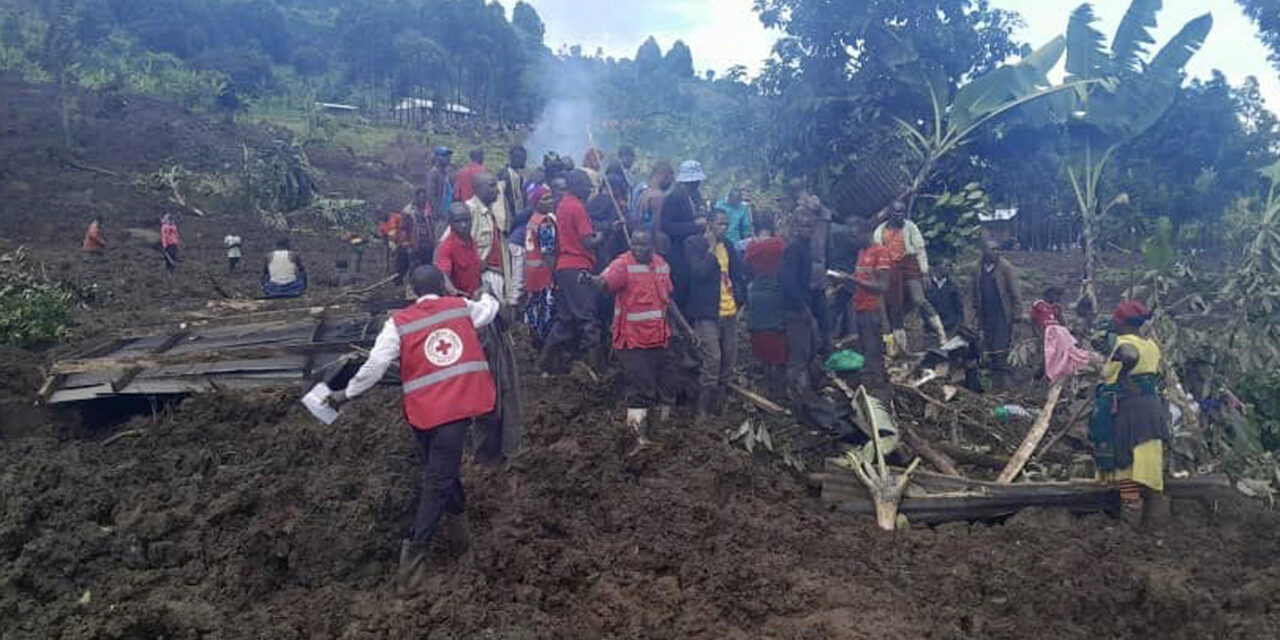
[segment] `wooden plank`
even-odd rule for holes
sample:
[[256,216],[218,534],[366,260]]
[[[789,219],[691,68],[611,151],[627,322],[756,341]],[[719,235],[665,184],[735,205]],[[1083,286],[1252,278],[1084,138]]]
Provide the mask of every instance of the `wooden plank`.
[[48,403],[53,404],[90,400],[101,397],[112,395],[114,391],[109,383],[106,383],[96,386],[59,390],[51,394]]

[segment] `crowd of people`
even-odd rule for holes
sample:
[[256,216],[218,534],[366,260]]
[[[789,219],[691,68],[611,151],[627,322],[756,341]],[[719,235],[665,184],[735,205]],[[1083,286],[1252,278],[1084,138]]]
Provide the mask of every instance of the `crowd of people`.
[[[459,471],[467,424],[480,424],[479,458],[497,463],[519,446],[521,413],[512,328],[523,323],[542,375],[596,374],[616,362],[625,390],[625,427],[638,451],[650,446],[675,406],[686,404],[699,418],[720,413],[741,382],[740,352],[750,352],[768,391],[784,395],[796,417],[820,426],[825,357],[851,347],[863,358],[857,381],[882,398],[892,393],[887,366],[894,358],[920,351],[906,331],[906,319],[915,311],[928,340],[943,354],[959,346],[971,389],[984,390],[982,367],[995,388],[1010,386],[1015,376],[1008,363],[1016,323],[1029,323],[1043,342],[1046,366],[1035,375],[1059,376],[1088,362],[1063,326],[1062,289],[1054,288],[1024,310],[1017,271],[992,242],[984,242],[977,266],[962,285],[948,259],[932,265],[925,236],[899,200],[872,218],[837,214],[796,179],[774,203],[750,198],[735,184],[719,199],[704,198],[705,171],[699,161],[653,162],[644,180],[638,180],[635,149],[624,145],[611,156],[589,148],[578,168],[571,157],[550,153],[532,167],[524,147],[510,148],[506,167],[491,171],[480,148],[469,152],[466,166],[454,170],[451,148],[435,148],[425,183],[402,209],[384,215],[378,230],[389,270],[413,289],[415,302],[389,318],[362,370],[328,401],[336,407],[365,391],[399,359],[406,414],[426,460],[422,502],[400,564],[407,575],[420,574],[429,544],[441,522],[464,511]],[[1135,334],[1147,312],[1128,302],[1113,317],[1121,337],[1108,358],[1094,428],[1101,472],[1122,485],[1129,506],[1162,488],[1159,443],[1167,433],[1155,394],[1160,349]],[[302,261],[282,239],[263,267],[263,291],[270,297],[299,295],[307,286]],[[167,266],[177,268],[177,224],[167,216],[161,227]],[[94,254],[106,249],[100,219],[87,232],[83,249]],[[242,240],[227,236],[228,270],[238,269]],[[363,255],[363,238],[352,234],[352,252],[358,266]],[[453,518],[452,537],[466,539],[465,521]],[[744,333],[751,348],[738,347]]]

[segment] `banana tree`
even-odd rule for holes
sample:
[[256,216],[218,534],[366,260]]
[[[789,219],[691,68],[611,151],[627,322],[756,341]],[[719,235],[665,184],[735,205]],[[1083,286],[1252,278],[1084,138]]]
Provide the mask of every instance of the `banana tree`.
[[960,88],[948,105],[945,95],[938,90],[946,85],[918,68],[903,71],[904,79],[922,83],[929,96],[932,109],[931,121],[914,124],[899,118],[895,118],[917,162],[906,195],[913,204],[916,195],[929,183],[940,160],[968,143],[976,131],[998,117],[1019,108],[1034,109],[1045,118],[1050,118],[1055,105],[1040,99],[1072,90],[1083,91],[1097,79],[1083,78],[1057,85],[1051,83],[1046,75],[1058,64],[1067,48],[1066,38],[1059,36],[1038,49],[1031,52],[1016,63],[1005,65],[975,78]]
[[1213,25],[1212,16],[1207,13],[1190,21],[1149,60],[1144,60],[1148,45],[1156,43],[1150,31],[1156,24],[1156,15],[1162,7],[1162,0],[1133,0],[1111,41],[1110,52],[1103,47],[1103,35],[1092,26],[1096,19],[1091,4],[1082,4],[1071,14],[1066,35],[1066,83],[1088,82],[1068,96],[1071,104],[1065,124],[1076,151],[1067,171],[1083,224],[1085,294],[1094,300],[1093,280],[1096,269],[1097,222],[1113,204],[1121,201],[1123,194],[1103,209],[1100,187],[1109,164],[1119,149],[1152,127],[1172,105],[1181,87],[1185,66],[1202,46]]

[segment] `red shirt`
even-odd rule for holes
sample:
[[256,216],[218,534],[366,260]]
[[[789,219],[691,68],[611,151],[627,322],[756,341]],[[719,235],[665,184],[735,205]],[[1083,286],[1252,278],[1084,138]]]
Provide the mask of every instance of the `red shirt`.
[[874,283],[878,278],[877,272],[891,270],[893,263],[892,253],[890,249],[882,245],[873,245],[862,250],[859,254],[854,274],[855,280],[855,290],[853,300],[853,310],[860,312],[869,312],[879,310],[882,304],[882,294],[869,289],[862,283]]
[[486,171],[485,166],[473,162],[458,172],[455,177],[454,202],[466,202],[474,196],[473,179],[475,175]]
[[474,240],[463,240],[450,230],[437,248],[435,259],[437,268],[447,275],[455,288],[470,298],[481,286],[481,263]]
[[574,270],[593,270],[595,266],[595,253],[584,246],[583,239],[593,234],[593,228],[585,207],[579,198],[565,192],[557,208],[556,214],[559,249],[559,255],[556,267],[557,271]]
[[751,271],[753,277],[773,277],[777,275],[785,249],[785,241],[779,237],[753,239],[749,242],[744,255],[744,259]]
[[665,315],[673,290],[669,265],[661,256],[655,254],[648,265],[639,263],[629,251],[613,261],[602,274],[606,287],[615,295],[615,313],[612,345],[614,349],[644,349],[665,348],[672,334]]

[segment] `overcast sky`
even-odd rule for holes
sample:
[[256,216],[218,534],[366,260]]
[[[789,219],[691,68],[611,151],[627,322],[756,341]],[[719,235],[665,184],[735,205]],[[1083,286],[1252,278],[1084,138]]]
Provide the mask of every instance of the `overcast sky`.
[[[677,39],[683,39],[692,49],[696,69],[722,71],[738,63],[758,72],[778,34],[764,29],[751,9],[752,0],[613,0],[609,2],[577,0],[526,0],[538,10],[547,27],[547,44],[554,50],[565,44],[580,44],[589,55],[601,47],[607,55],[630,58],[648,35],[655,35],[664,51]],[[1208,77],[1213,69],[1222,70],[1235,85],[1251,74],[1259,79],[1271,110],[1280,112],[1280,74],[1267,63],[1267,50],[1256,37],[1256,31],[1233,0],[1166,0],[1158,17],[1157,46],[1161,45],[1189,20],[1207,11],[1214,15],[1215,26],[1205,46],[1188,67],[1193,76]],[[1015,36],[1037,46],[1065,31],[1068,17],[1081,0],[991,0],[992,6],[1018,11],[1027,23]],[[1110,38],[1129,3],[1125,0],[1096,0],[1093,5],[1100,19],[1096,26]]]

